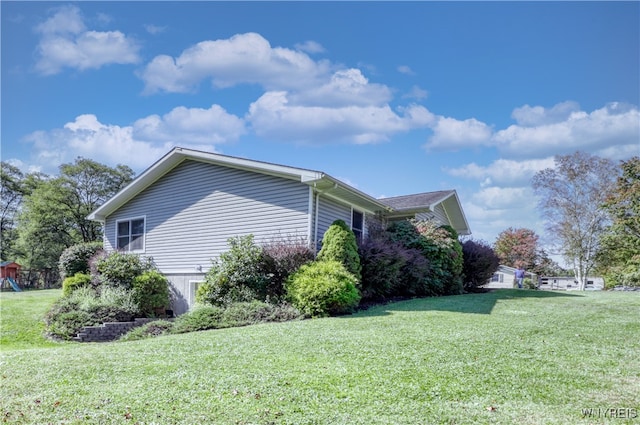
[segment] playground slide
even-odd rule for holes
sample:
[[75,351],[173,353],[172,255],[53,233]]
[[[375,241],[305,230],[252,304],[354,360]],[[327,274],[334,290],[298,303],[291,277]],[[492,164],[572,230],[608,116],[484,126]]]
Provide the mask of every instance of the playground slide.
[[7,278],[11,285],[14,291],[18,292],[22,291],[13,278],[9,277],[10,278]]

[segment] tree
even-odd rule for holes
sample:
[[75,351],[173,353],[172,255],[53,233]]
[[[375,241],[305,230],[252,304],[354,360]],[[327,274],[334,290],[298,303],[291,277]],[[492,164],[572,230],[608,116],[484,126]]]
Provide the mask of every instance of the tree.
[[603,235],[601,242],[603,249],[599,252],[598,261],[601,269],[612,284],[635,286],[640,286],[640,157],[635,157],[621,163],[622,174],[617,180],[616,185],[605,201],[603,207],[610,215],[612,221],[607,233]]
[[501,232],[498,236],[494,245],[495,252],[499,259],[501,264],[516,268],[520,266],[528,270],[532,270],[537,265],[540,248],[538,242],[540,237],[532,230],[524,228],[515,229],[510,227]]
[[2,242],[0,248],[0,259],[4,260],[13,259],[15,252],[13,248],[17,237],[15,226],[16,217],[24,195],[26,190],[24,183],[25,176],[18,168],[6,162],[2,162],[0,166],[0,238]]
[[51,269],[56,268],[61,253],[68,247],[77,243],[97,241],[102,237],[100,224],[87,220],[86,216],[101,205],[129,182],[133,176],[133,172],[129,167],[118,165],[115,169],[88,159],[79,158],[72,164],[64,164],[60,166],[60,175],[54,178],[41,174],[29,174],[24,182],[26,194],[23,198],[22,208],[18,217],[18,239],[17,246],[22,260],[29,269]]
[[567,263],[572,265],[576,279],[579,283],[579,289],[584,290],[587,278],[594,266],[601,236],[605,231],[609,222],[607,213],[602,207],[608,195],[613,189],[616,177],[612,170],[617,169],[612,161],[582,152],[577,152],[571,155],[559,155],[555,157],[555,167],[542,170],[535,174],[532,181],[532,186],[539,199],[539,207],[547,223],[547,230],[558,246]]

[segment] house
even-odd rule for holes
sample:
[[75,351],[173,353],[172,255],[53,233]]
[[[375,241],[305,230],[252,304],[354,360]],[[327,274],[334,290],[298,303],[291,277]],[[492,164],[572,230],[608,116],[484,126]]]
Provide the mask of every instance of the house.
[[[515,274],[516,268],[511,267],[503,265],[499,265],[498,269],[493,275],[489,282],[483,286],[483,288],[492,289],[496,289],[513,288],[517,286],[515,280]],[[525,279],[531,279],[532,282],[538,282],[538,278],[537,274],[531,272],[525,271]]]
[[[579,283],[574,276],[558,276],[546,277],[547,276],[541,278],[540,285],[540,289],[555,290],[578,290],[580,286]],[[587,282],[584,290],[603,290],[605,285],[603,277],[587,277]]]
[[151,257],[158,268],[171,282],[176,298],[172,307],[176,315],[185,312],[195,302],[195,291],[211,264],[211,259],[228,249],[227,242],[229,237],[253,234],[257,243],[267,242],[277,237],[299,238],[317,250],[324,233],[334,220],[341,219],[350,225],[357,237],[366,236],[366,222],[376,215],[388,220],[431,217],[451,226],[461,235],[471,234],[457,194],[453,190],[382,199],[376,199],[323,172],[176,147],[156,162],[118,193],[89,215],[89,219],[101,222],[104,230],[104,246],[107,251],[119,250]]

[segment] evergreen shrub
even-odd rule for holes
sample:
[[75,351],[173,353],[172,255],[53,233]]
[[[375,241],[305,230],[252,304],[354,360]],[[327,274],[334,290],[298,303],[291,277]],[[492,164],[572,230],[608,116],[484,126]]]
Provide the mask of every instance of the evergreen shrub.
[[154,269],[151,258],[143,258],[136,254],[124,253],[114,251],[107,254],[98,254],[94,257],[92,269],[92,275],[96,276],[98,283],[105,286],[120,287],[127,289],[131,289],[135,278],[141,275],[145,272]]
[[348,313],[352,312],[359,303],[361,296],[356,286],[358,279],[346,269],[343,263],[333,260],[315,261],[303,266],[288,279],[286,286],[288,297],[295,307],[299,309],[303,314],[313,317],[318,317]]
[[361,276],[361,269],[360,258],[358,252],[358,247],[356,238],[353,232],[343,220],[335,220],[329,227],[323,236],[322,247],[317,256],[318,261],[333,260],[342,263],[348,271],[360,282]]

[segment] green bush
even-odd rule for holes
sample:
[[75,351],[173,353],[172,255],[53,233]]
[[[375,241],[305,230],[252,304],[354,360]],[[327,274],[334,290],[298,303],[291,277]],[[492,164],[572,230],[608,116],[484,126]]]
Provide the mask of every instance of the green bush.
[[64,297],[68,297],[74,291],[79,288],[89,286],[91,283],[91,277],[87,274],[81,273],[77,273],[72,276],[65,278],[62,285],[63,290],[62,293]]
[[177,317],[174,322],[173,333],[183,333],[220,328],[224,310],[222,307],[210,305],[200,305],[188,312]]
[[139,312],[146,317],[154,316],[156,309],[168,307],[169,303],[169,283],[166,277],[154,270],[149,270],[140,275],[135,277],[132,284],[133,288],[133,298],[138,307]]
[[223,313],[221,322],[223,327],[236,327],[268,322],[282,322],[298,319],[302,316],[298,310],[291,306],[286,304],[276,305],[255,300],[250,302],[235,303],[226,307]]
[[289,278],[286,285],[287,294],[293,305],[306,315],[313,317],[351,313],[360,301],[360,294],[356,286],[358,280],[353,274],[349,273],[342,263],[332,260],[326,261],[316,261],[303,266]]
[[127,289],[131,289],[135,278],[141,275],[145,272],[153,269],[152,260],[149,258],[142,258],[138,255],[114,251],[104,255],[97,255],[94,264],[95,271],[92,269],[92,273],[96,273],[98,278],[97,280],[103,285],[114,287],[121,287]]
[[119,338],[120,341],[134,341],[144,339],[146,338],[159,336],[171,333],[174,326],[173,322],[165,320],[156,320],[135,328]]
[[317,256],[317,260],[323,261],[328,260],[333,260],[342,263],[348,271],[360,282],[361,276],[361,267],[356,238],[353,232],[343,220],[335,220],[324,234],[322,242],[322,247]]
[[89,242],[74,245],[64,250],[59,259],[58,266],[61,280],[73,276],[78,273],[89,274],[89,261],[96,253],[102,249],[102,242]]
[[199,286],[196,296],[196,301],[200,303],[222,306],[237,302],[241,302],[255,300],[265,300],[267,295],[267,289],[270,279],[263,269],[264,260],[262,248],[254,243],[252,235],[228,238],[229,250],[221,254],[219,259],[214,260],[211,268],[205,277],[205,282]]
[[133,300],[132,292],[121,288],[102,288],[99,294],[95,289],[87,286],[76,289],[68,297],[62,297],[55,302],[45,317],[45,323],[47,327],[47,332],[53,336],[64,339],[72,339],[83,327],[97,325],[106,322],[132,321],[137,312],[137,307]]

